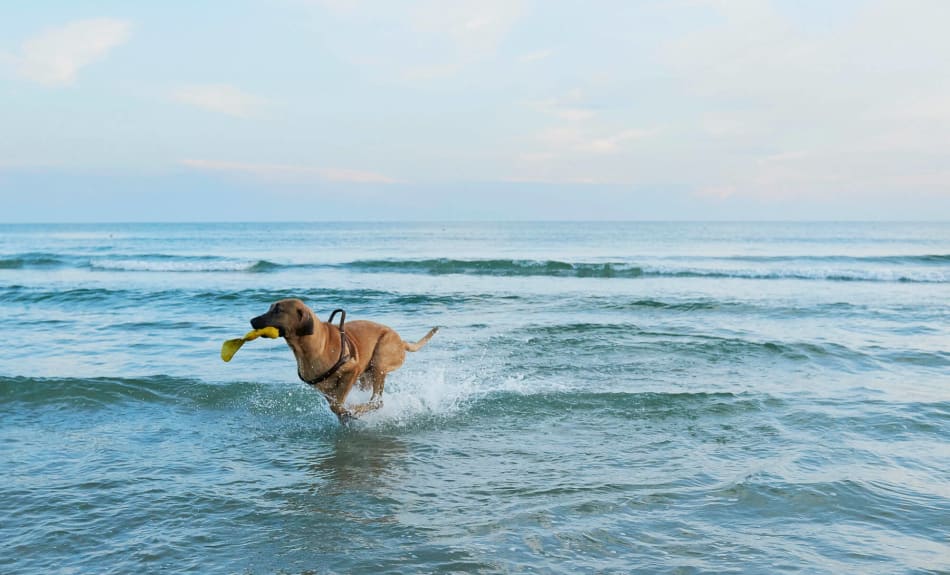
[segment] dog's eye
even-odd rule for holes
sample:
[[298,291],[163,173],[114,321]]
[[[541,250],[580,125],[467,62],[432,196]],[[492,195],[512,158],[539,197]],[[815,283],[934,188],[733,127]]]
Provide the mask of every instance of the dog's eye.
[[279,313],[281,310],[280,305],[275,304],[274,308],[274,312],[277,313]]

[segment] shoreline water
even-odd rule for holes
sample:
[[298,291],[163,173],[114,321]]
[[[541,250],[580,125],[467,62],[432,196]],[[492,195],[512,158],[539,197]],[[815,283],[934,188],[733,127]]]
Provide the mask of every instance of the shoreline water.
[[[0,462],[9,475],[0,510],[0,536],[7,544],[0,571],[14,573],[168,571],[214,573],[456,573],[798,572],[939,573],[950,567],[950,483],[944,475],[950,461],[950,223],[632,223],[194,224],[0,225],[0,316],[11,336],[0,350]],[[252,341],[227,365],[217,357],[222,340],[241,335],[272,300],[300,296],[324,319],[329,310],[345,306],[349,317],[381,320],[412,339],[441,324],[438,336],[388,380],[384,409],[349,429],[340,429],[320,396],[297,380],[290,353],[280,341]],[[643,273],[662,265],[671,273]]]

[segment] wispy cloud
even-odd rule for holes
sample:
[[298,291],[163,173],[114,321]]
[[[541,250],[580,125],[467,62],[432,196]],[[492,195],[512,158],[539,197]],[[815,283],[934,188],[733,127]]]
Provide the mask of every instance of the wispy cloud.
[[702,199],[721,200],[725,200],[736,195],[737,191],[737,187],[730,185],[723,185],[717,186],[700,187],[693,192],[693,196]]
[[512,177],[502,178],[501,181],[510,183],[523,184],[550,184],[561,185],[565,184],[580,185],[587,185],[608,184],[611,183],[597,178],[589,177],[569,177],[547,176],[537,175],[539,176]]
[[257,177],[275,179],[317,179],[336,182],[390,184],[401,183],[397,179],[371,172],[346,169],[315,167],[286,164],[268,164],[235,162],[195,159],[185,159],[180,163],[189,168],[200,170],[251,175]]
[[472,58],[482,56],[494,52],[515,22],[520,18],[524,8],[521,0],[430,0],[419,5],[414,17],[414,26],[421,31],[445,35],[451,39],[463,57]]
[[[374,0],[294,0],[294,3],[314,8],[313,14],[327,30],[321,39],[329,49],[365,74],[369,72],[413,84],[449,79],[462,75],[474,66],[490,63],[495,59],[531,6],[526,0],[417,0],[399,3]],[[540,60],[550,55],[540,51],[525,56],[530,60]]]
[[524,12],[524,2],[520,0],[430,0],[418,4],[411,17],[411,27],[414,35],[426,38],[440,48],[440,53],[434,54],[433,61],[424,61],[410,67],[403,76],[411,80],[435,79],[453,76],[473,63],[489,59],[495,55],[500,45]]
[[234,86],[226,84],[200,84],[182,86],[172,92],[171,97],[176,101],[210,111],[227,115],[244,118],[252,115],[263,106],[264,100],[246,92]]
[[561,184],[629,184],[643,180],[642,167],[632,168],[636,155],[642,152],[643,146],[637,146],[636,142],[655,136],[660,130],[623,127],[627,120],[609,108],[605,110],[593,105],[582,90],[576,89],[546,99],[527,102],[527,106],[540,115],[550,119],[549,126],[533,134],[530,139],[534,144],[532,149],[513,156],[509,175],[504,181]]
[[451,77],[456,75],[464,66],[459,63],[449,63],[447,64],[413,67],[406,69],[403,73],[403,78],[409,81],[424,81]]
[[531,107],[545,115],[553,117],[560,121],[556,125],[540,132],[536,139],[547,148],[547,152],[552,158],[557,154],[612,154],[621,150],[623,144],[648,137],[654,134],[656,130],[638,129],[623,129],[607,128],[603,121],[598,121],[597,114],[594,109],[583,104],[583,93],[579,90],[573,90],[562,96],[531,102]]
[[131,34],[131,25],[129,21],[103,18],[73,21],[62,26],[48,29],[25,41],[16,54],[7,55],[4,59],[21,76],[38,83],[50,86],[62,86],[72,84],[81,69],[104,58],[111,50],[127,41]]
[[301,0],[301,3],[319,6],[328,11],[339,13],[351,13],[357,10],[360,6],[360,0]]
[[871,198],[874,194],[946,196],[950,186],[950,171],[943,169],[950,151],[949,84],[935,80],[946,66],[947,46],[943,26],[950,13],[950,3],[936,1],[911,8],[890,2],[842,3],[822,12],[785,10],[769,2],[705,2],[696,8],[715,15],[714,25],[701,27],[666,43],[659,52],[670,73],[690,87],[690,97],[701,103],[702,116],[692,137],[699,146],[681,151],[681,162],[690,164],[697,196],[718,199],[752,198],[769,201],[826,200],[830,198]]
[[654,130],[634,129],[629,129],[605,135],[594,136],[577,142],[575,146],[577,150],[598,154],[608,154],[618,152],[624,143],[643,139],[654,134]]
[[541,61],[550,57],[553,53],[553,49],[544,49],[526,53],[518,57],[518,62],[525,64]]
[[578,97],[568,97],[566,98],[553,98],[532,102],[531,106],[536,110],[545,114],[570,122],[577,122],[587,120],[595,115],[595,111],[577,104]]

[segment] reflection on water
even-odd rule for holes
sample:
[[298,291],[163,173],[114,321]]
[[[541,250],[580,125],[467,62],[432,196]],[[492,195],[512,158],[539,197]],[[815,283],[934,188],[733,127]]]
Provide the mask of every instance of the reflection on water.
[[404,473],[408,450],[405,442],[393,436],[344,429],[330,439],[332,448],[314,460],[309,466],[310,471],[321,480],[313,488],[328,497],[343,495],[347,493],[358,492],[374,495],[393,490],[393,486]]
[[413,565],[473,566],[477,570],[486,567],[473,559],[468,552],[430,541],[430,535],[424,526],[406,524],[399,519],[399,511],[412,488],[405,483],[413,478],[409,469],[410,449],[407,442],[397,437],[369,430],[349,428],[340,430],[323,439],[306,455],[300,455],[305,460],[306,480],[278,490],[273,495],[281,499],[277,521],[273,514],[257,519],[258,523],[271,522],[277,525],[268,535],[273,549],[273,557],[252,566],[266,571],[272,565],[296,565],[299,572],[372,573],[393,573],[414,572]]

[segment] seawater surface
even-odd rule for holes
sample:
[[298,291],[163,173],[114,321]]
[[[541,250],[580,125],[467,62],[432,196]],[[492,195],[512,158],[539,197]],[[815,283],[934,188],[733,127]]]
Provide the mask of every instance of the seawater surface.
[[[301,223],[291,224],[0,225],[0,467],[0,573],[950,573],[950,223],[461,223],[389,224]],[[301,297],[324,319],[335,308],[388,324],[413,341],[438,324],[440,333],[388,380],[384,408],[347,427],[339,426],[320,396],[298,380],[291,353],[281,341],[250,341],[227,365],[218,358],[221,341],[246,333],[249,319],[283,297]]]

